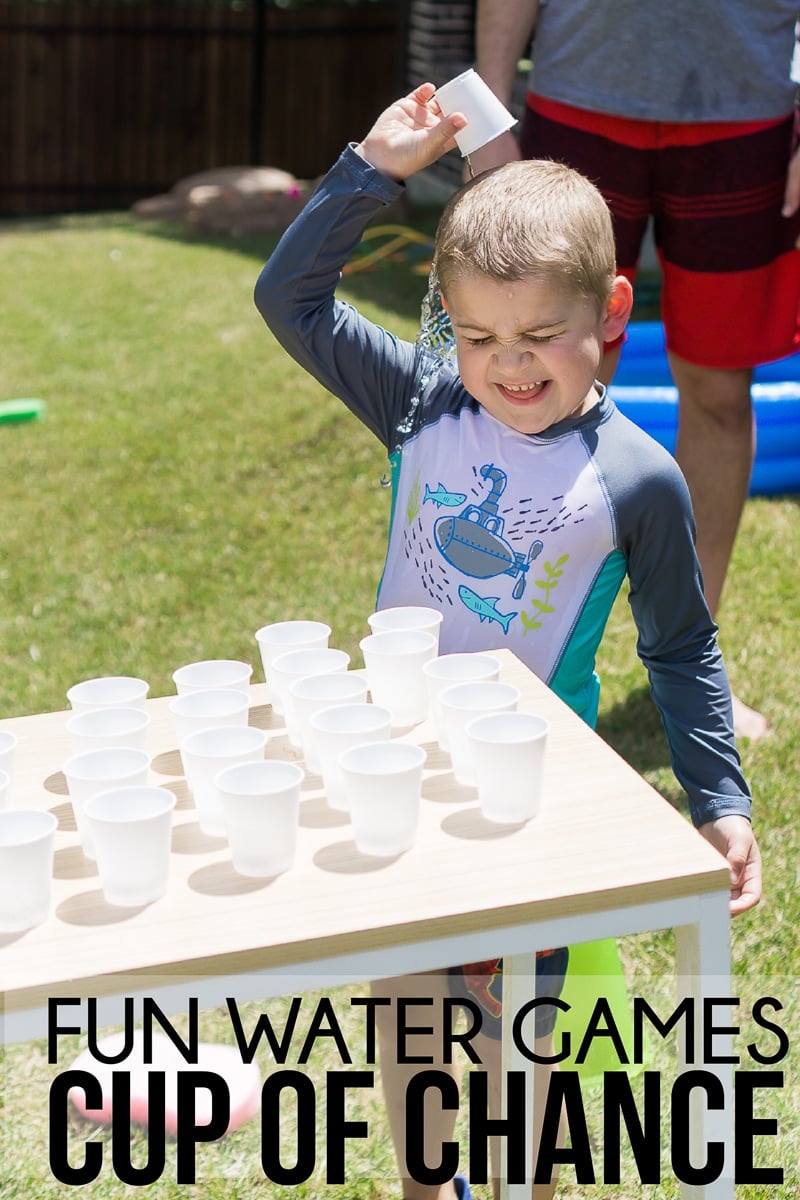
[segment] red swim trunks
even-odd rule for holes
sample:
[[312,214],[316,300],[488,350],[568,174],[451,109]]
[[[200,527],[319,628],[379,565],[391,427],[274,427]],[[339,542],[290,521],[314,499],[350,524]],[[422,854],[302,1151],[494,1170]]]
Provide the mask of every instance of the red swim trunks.
[[552,158],[569,164],[594,181],[606,198],[613,215],[619,271],[634,281],[647,220],[652,214],[654,238],[662,269],[662,307],[668,348],[691,363],[718,368],[750,367],[791,353],[800,347],[800,252],[794,248],[800,232],[800,215],[786,219],[781,214],[786,175],[794,137],[793,118],[745,123],[674,124],[628,119],[584,110],[531,95],[520,138],[523,158]]
[[[493,1039],[502,1038],[502,958],[497,958],[453,967],[448,971],[450,995],[456,999],[468,1000],[479,1006],[483,1032]],[[558,998],[563,987],[569,956],[567,946],[537,952],[536,958],[536,992],[538,998]],[[552,1033],[556,1023],[557,1011],[554,1005],[544,1004],[534,1010],[535,1037],[539,1038]]]

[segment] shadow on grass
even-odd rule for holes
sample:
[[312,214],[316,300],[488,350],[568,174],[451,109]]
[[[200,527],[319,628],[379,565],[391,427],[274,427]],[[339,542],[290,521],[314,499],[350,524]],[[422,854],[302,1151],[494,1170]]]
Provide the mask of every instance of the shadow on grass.
[[601,713],[597,723],[597,732],[620,756],[640,773],[669,767],[669,754],[665,734],[658,712],[646,686],[631,691],[623,700]]
[[[357,305],[364,301],[394,312],[403,319],[416,320],[419,316],[421,304],[427,290],[427,272],[433,246],[433,237],[438,219],[438,212],[425,210],[408,220],[395,221],[391,213],[387,213],[386,223],[405,226],[414,233],[430,238],[429,247],[411,241],[387,258],[378,260],[365,269],[346,273],[339,290]],[[280,232],[245,233],[241,235],[212,234],[195,230],[181,222],[146,221],[127,217],[131,226],[147,235],[193,246],[202,245],[252,259],[254,263],[253,284],[262,265],[266,262],[280,238]],[[352,256],[350,262],[356,262],[360,254],[372,252],[381,244],[377,241],[366,244]],[[382,222],[377,220],[373,224],[378,227]]]

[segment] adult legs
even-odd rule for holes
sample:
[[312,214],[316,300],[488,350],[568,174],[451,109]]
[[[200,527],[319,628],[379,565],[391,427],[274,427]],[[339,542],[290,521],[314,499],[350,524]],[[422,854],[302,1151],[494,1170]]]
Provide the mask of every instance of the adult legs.
[[[489,1075],[489,1097],[490,1113],[492,1117],[500,1117],[502,1110],[502,1047],[500,1041],[479,1034],[475,1040],[475,1046]],[[534,1071],[534,1109],[533,1144],[535,1157],[541,1141],[542,1124],[552,1071],[558,1067],[537,1065]],[[490,1150],[493,1173],[492,1183],[494,1200],[499,1200],[500,1192],[499,1166],[500,1162],[500,1148],[498,1139],[491,1139]],[[557,1169],[550,1184],[532,1184],[531,1195],[532,1200],[552,1200],[556,1193],[557,1183]],[[537,1057],[553,1057],[553,1035],[549,1034],[535,1039],[534,1047]],[[563,1146],[566,1141],[566,1124],[562,1113],[559,1129],[559,1145]]]
[[[411,1177],[406,1159],[406,1099],[408,1084],[421,1070],[441,1071],[459,1083],[460,1073],[457,1064],[442,1061],[444,998],[449,995],[446,972],[376,980],[371,987],[372,996],[384,1001],[376,1007],[380,1070],[387,1115],[401,1182],[403,1200],[457,1200],[452,1180],[440,1185],[421,1184]],[[457,1113],[443,1106],[432,1094],[423,1119],[425,1161],[430,1164],[437,1163],[443,1143],[451,1141]],[[419,1034],[405,1038],[402,1055],[398,1051],[398,1002],[409,1004],[407,1025],[431,1030],[429,1034]],[[417,1057],[417,1062],[398,1061]]]
[[[412,1078],[422,1070],[442,1072],[460,1084],[460,1071],[457,1062],[449,1062],[443,1052],[449,1041],[444,1027],[446,1006],[444,1002],[450,995],[446,973],[439,972],[374,981],[371,988],[372,996],[388,1002],[375,1006],[382,1085],[390,1129],[402,1187],[403,1200],[457,1200],[452,1179],[441,1185],[421,1184],[412,1178],[406,1158],[407,1088]],[[457,1111],[444,1106],[436,1093],[432,1093],[423,1116],[425,1162],[438,1163],[443,1144],[452,1140]],[[470,1041],[477,1061],[488,1074],[490,1116],[500,1117],[503,1079],[501,1041],[483,1034],[476,1034]],[[534,1155],[538,1148],[551,1067],[536,1067],[534,1075]],[[500,1200],[499,1144],[493,1139],[490,1149],[493,1174],[492,1184],[495,1200]],[[408,1031],[402,1042],[402,1055],[398,1053],[398,1001],[410,1005],[405,1020]],[[532,1186],[531,1200],[552,1200],[556,1187],[555,1178],[551,1184]],[[536,1038],[534,1045],[537,1055],[549,1058],[553,1053],[552,1035]],[[563,1126],[560,1130],[559,1144],[566,1140]],[[418,1033],[410,1033],[410,1027],[417,1027]]]
[[[676,454],[691,494],[697,528],[697,551],[703,575],[705,596],[712,616],[717,619],[724,584],[742,512],[748,493],[755,448],[755,431],[751,397],[752,370],[748,369],[724,370],[698,366],[670,352],[669,363],[679,395],[679,421]],[[734,697],[734,725],[738,735],[755,739],[764,735],[767,727],[763,716]]]

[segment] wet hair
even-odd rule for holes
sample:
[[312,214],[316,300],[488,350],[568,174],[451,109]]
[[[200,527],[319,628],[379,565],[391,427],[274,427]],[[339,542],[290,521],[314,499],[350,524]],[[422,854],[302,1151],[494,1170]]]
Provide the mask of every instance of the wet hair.
[[594,301],[600,309],[607,302],[616,269],[614,241],[610,212],[600,192],[589,180],[575,170],[557,162],[533,159],[508,163],[478,176],[458,191],[445,206],[436,234],[434,271],[445,298],[450,283],[477,273],[499,282],[541,279]]

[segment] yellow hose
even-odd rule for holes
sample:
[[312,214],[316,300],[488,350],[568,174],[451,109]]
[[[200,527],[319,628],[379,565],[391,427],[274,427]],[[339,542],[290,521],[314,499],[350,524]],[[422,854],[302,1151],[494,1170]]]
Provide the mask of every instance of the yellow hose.
[[[427,246],[433,252],[433,243],[430,237],[406,226],[387,224],[369,228],[365,231],[361,243],[383,237],[390,239],[371,250],[367,250],[345,266],[343,274],[351,274],[370,268],[380,261],[387,258],[405,246],[412,244]],[[414,267],[415,273],[427,275],[429,267],[429,262],[422,267]]]

